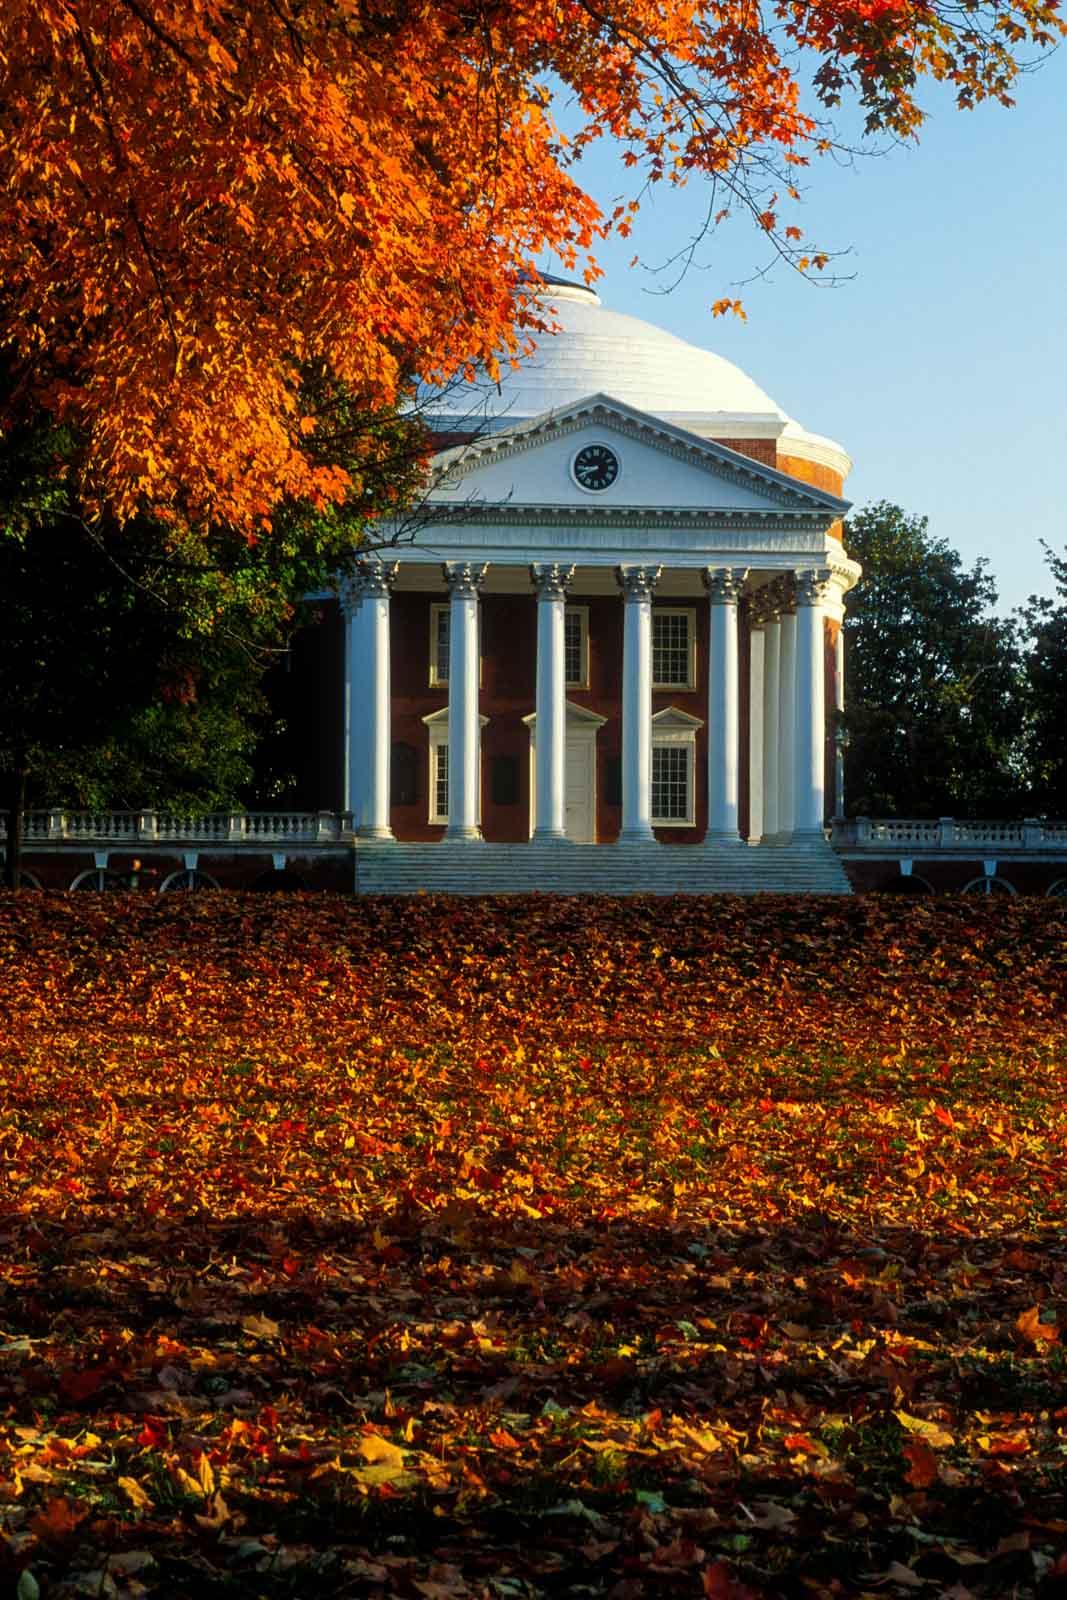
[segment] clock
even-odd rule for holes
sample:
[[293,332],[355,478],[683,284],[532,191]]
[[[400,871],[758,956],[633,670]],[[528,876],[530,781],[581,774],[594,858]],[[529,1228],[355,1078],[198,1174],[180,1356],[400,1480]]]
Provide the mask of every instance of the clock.
[[603,444],[594,443],[583,446],[576,454],[572,463],[572,474],[579,487],[589,491],[598,492],[607,489],[617,480],[620,470],[619,459],[612,449]]

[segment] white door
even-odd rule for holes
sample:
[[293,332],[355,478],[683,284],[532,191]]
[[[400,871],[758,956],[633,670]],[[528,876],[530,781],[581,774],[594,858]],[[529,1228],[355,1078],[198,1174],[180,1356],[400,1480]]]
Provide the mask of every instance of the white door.
[[[596,843],[596,764],[597,734],[607,719],[592,711],[568,702],[565,745],[565,789],[564,828],[566,837],[576,843]],[[532,836],[536,825],[536,717],[531,714],[523,719],[531,733],[530,762],[530,831]]]
[[576,843],[595,843],[595,739],[584,733],[566,739],[565,794],[565,831],[568,839]]

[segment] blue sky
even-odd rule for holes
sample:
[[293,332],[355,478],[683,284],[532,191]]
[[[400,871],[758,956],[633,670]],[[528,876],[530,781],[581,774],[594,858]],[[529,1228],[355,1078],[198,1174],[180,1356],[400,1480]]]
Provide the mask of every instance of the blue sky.
[[[958,550],[967,565],[986,556],[1005,610],[1051,587],[1039,540],[1062,552],[1067,542],[1067,507],[1062,472],[1067,378],[1067,47],[1019,82],[1014,109],[986,106],[961,114],[935,85],[922,99],[932,110],[918,145],[899,146],[846,167],[824,159],[807,170],[805,200],[795,219],[814,243],[849,252],[837,267],[852,278],[833,287],[814,287],[780,265],[759,281],[737,286],[768,258],[761,238],[749,224],[729,223],[702,248],[703,269],[694,268],[667,295],[661,291],[672,275],[648,271],[684,243],[702,208],[697,186],[646,198],[634,237],[601,246],[596,253],[607,274],[598,287],[605,305],[646,319],[734,361],[807,428],[839,440],[856,461],[845,491],[858,506],[882,498],[929,517],[931,530]],[[604,146],[580,167],[581,182],[609,208],[630,177]],[[710,317],[710,303],[726,294],[743,298],[749,321]]]

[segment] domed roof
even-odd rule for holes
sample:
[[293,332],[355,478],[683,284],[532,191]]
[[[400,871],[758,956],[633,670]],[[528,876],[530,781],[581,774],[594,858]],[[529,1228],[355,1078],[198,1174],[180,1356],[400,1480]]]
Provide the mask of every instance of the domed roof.
[[559,326],[558,333],[538,335],[536,352],[522,360],[518,370],[502,370],[500,383],[453,387],[423,408],[425,416],[438,426],[454,426],[465,416],[494,431],[600,393],[703,435],[720,434],[728,418],[765,424],[759,431],[775,435],[789,419],[776,403],[736,365],[641,319],[604,308],[597,293],[584,286],[550,278],[543,298]]

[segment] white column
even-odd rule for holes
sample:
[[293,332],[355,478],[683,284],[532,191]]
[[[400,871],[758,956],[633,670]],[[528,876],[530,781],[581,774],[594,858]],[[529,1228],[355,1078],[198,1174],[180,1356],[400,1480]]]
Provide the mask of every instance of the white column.
[[449,819],[445,838],[451,841],[480,841],[479,819],[480,743],[479,695],[480,660],[479,653],[478,597],[488,566],[446,563],[443,570],[450,592],[450,639],[448,725],[448,773]]
[[565,606],[567,590],[576,569],[553,564],[531,567],[531,578],[537,593],[537,633],[535,755],[535,842],[559,841],[565,839],[565,761],[566,739]]
[[622,824],[620,842],[654,842],[651,824],[651,600],[662,569],[658,567],[619,567],[616,576],[624,594],[624,626],[622,712]]
[[363,783],[366,764],[365,747],[365,678],[360,657],[362,637],[359,627],[361,592],[359,575],[355,574],[344,582],[338,595],[344,623],[344,707],[343,810],[352,813],[354,828],[359,829],[364,808]]
[[763,728],[764,760],[764,814],[762,844],[777,843],[779,830],[780,775],[779,758],[780,648],[780,623],[774,595],[764,597],[765,617]]
[[778,831],[783,844],[791,841],[795,823],[795,794],[796,674],[796,653],[797,623],[790,583],[780,621],[780,704],[779,727],[779,798]]
[[364,698],[364,708],[359,715],[365,734],[365,761],[359,836],[366,839],[389,840],[393,838],[390,822],[391,710],[390,660],[390,593],[398,571],[398,562],[386,564],[379,561],[360,564],[361,601],[357,623],[356,666],[364,673],[364,681],[354,683],[353,693]]
[[754,605],[749,612],[749,703],[748,727],[749,749],[749,803],[748,844],[759,844],[763,826],[763,719],[762,714],[763,696],[765,639],[763,619]]
[[828,591],[831,574],[828,568],[800,569],[796,574],[797,625],[796,660],[796,775],[794,840],[798,843],[820,843],[824,838],[825,689],[823,607]]
[[737,610],[739,596],[748,571],[708,567],[702,576],[709,595],[708,727],[708,827],[705,841],[711,844],[740,844],[738,825],[739,754],[739,694]]
[[[839,818],[845,816],[845,735],[839,719],[835,739],[835,778],[834,815]],[[839,715],[844,712],[845,700],[844,696],[845,664],[843,618],[839,621],[835,644],[835,708]]]

